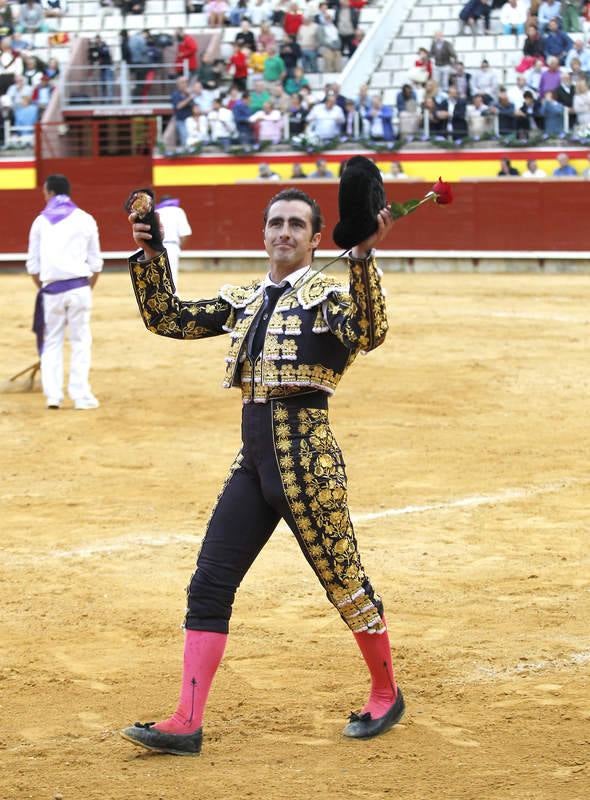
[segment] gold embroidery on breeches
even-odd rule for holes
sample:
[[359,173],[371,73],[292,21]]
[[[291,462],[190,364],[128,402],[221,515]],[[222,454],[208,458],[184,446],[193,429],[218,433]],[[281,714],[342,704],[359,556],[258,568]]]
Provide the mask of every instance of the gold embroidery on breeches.
[[380,600],[375,594],[372,599],[366,592],[367,579],[361,563],[353,528],[348,511],[346,477],[341,453],[329,426],[327,410],[310,408],[288,410],[285,404],[274,400],[273,415],[273,434],[276,457],[284,492],[303,544],[330,599],[349,628],[356,633],[367,631],[381,634],[386,628],[377,606]]

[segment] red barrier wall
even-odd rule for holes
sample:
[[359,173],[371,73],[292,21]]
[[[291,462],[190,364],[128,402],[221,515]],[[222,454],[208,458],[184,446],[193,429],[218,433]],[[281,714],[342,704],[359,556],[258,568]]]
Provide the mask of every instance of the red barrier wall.
[[[455,198],[453,205],[440,207],[430,203],[396,225],[384,245],[386,249],[415,250],[432,250],[589,251],[585,217],[590,191],[590,183],[567,179],[538,181],[500,179],[495,181],[458,183],[453,186]],[[201,250],[262,249],[262,212],[271,195],[290,184],[260,183],[236,185],[184,187],[160,187],[159,194],[170,194],[181,199],[194,232],[186,247]],[[98,222],[103,250],[132,250],[132,245],[123,204],[132,185],[126,182],[123,172],[119,181],[79,186],[76,175],[70,171],[69,176],[74,187],[73,198],[80,206],[95,216]],[[26,252],[29,225],[45,204],[41,189],[2,192],[2,251],[7,252]],[[302,181],[297,185],[308,190],[320,203],[327,223],[321,248],[332,248],[331,232],[337,219],[337,182]],[[432,187],[428,184],[399,182],[385,184],[389,199],[403,200],[422,196]]]

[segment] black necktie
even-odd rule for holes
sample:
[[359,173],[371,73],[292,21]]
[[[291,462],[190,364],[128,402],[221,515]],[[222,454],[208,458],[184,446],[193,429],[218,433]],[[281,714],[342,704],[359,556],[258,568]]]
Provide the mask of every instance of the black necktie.
[[268,286],[265,290],[265,299],[263,304],[254,323],[254,331],[250,339],[249,355],[254,361],[258,356],[262,349],[264,339],[270,318],[273,312],[279,298],[288,287],[288,283],[282,286]]

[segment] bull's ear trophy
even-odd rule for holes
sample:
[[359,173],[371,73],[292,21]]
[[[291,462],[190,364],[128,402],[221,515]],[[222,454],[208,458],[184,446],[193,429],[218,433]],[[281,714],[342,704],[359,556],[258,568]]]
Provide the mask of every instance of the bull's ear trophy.
[[451,204],[453,198],[450,185],[440,178],[423,199],[413,199],[400,203],[393,201],[388,204],[381,174],[374,162],[362,156],[355,156],[347,162],[341,177],[338,196],[339,220],[333,231],[334,242],[341,248],[348,250],[370,237],[377,229],[377,213],[387,206],[394,220],[408,215],[424,204],[431,201],[441,205]]
[[138,222],[139,221],[150,225],[150,233],[152,238],[149,242],[149,247],[155,251],[160,251],[164,249],[159,221],[155,209],[155,197],[153,192],[147,188],[132,190],[125,204],[125,208],[128,213],[135,213]]

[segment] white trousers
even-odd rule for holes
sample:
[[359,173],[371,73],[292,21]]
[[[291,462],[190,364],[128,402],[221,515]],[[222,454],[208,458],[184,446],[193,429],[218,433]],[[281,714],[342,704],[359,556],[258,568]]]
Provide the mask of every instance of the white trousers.
[[168,257],[168,261],[170,266],[175,287],[178,289],[179,260],[180,254],[180,248],[177,244],[165,242],[165,245]]
[[89,286],[83,286],[60,294],[43,296],[44,316],[44,341],[41,359],[41,373],[43,392],[48,400],[61,402],[63,398],[63,351],[65,331],[67,325],[71,351],[68,390],[69,397],[75,401],[92,395],[89,380],[92,338],[90,328],[90,316],[92,304],[92,292]]

